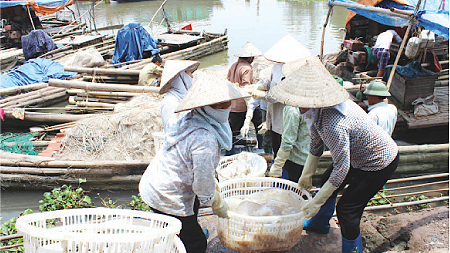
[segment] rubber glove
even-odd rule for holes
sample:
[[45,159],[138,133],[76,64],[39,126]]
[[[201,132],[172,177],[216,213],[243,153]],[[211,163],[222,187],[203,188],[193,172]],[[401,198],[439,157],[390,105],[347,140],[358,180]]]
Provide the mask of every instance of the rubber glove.
[[244,137],[248,135],[248,132],[250,128],[250,123],[252,119],[253,115],[253,109],[248,108],[246,114],[245,120],[243,125],[241,129],[240,128],[240,133],[242,137]]
[[281,177],[282,175],[282,168],[284,165],[289,156],[291,151],[287,151],[280,148],[277,153],[277,155],[275,159],[273,164],[270,169],[269,174],[270,177]]
[[211,208],[212,206],[213,214],[214,214],[222,218],[228,218],[228,213],[227,215],[228,209],[228,204],[224,201],[222,199],[219,194],[219,192],[217,189],[217,184],[216,186],[216,190],[214,196],[213,202]]
[[256,89],[262,91],[266,91],[266,85],[263,81],[259,81],[256,85]]
[[301,190],[303,188],[309,191],[312,187],[312,176],[314,175],[318,165],[319,159],[320,157],[315,156],[310,153],[309,153],[306,160],[301,176],[298,182],[298,186]]
[[259,100],[261,99],[266,100],[267,91],[266,93],[266,91],[256,90],[258,89],[253,89],[250,93],[254,99]]
[[258,134],[263,135],[270,129],[267,128],[267,124],[268,123],[264,122],[257,127],[260,128],[260,131],[259,129]]
[[310,218],[317,214],[319,211],[321,207],[329,198],[338,187],[333,186],[328,180],[320,189],[313,199],[308,202],[308,203],[300,210],[305,212],[305,218]]

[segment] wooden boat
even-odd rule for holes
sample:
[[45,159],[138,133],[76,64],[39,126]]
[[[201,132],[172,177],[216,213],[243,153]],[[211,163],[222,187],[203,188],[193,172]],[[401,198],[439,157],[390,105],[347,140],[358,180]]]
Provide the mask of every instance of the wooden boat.
[[[399,112],[397,124],[393,135],[395,139],[417,144],[432,143],[448,143],[449,138],[448,117],[448,70],[449,66],[448,55],[449,51],[448,36],[442,34],[438,18],[431,22],[430,29],[443,36],[437,36],[431,47],[426,44],[418,53],[414,59],[410,59],[406,57],[403,50],[407,41],[409,30],[405,27],[414,22],[422,22],[410,18],[414,11],[399,11],[395,8],[386,9],[370,6],[384,1],[358,1],[363,4],[351,3],[345,3],[339,0],[331,1],[330,11],[335,6],[341,6],[355,10],[358,14],[349,10],[347,15],[346,32],[346,38],[341,47],[341,51],[323,56],[322,61],[331,74],[341,77],[345,82],[344,87],[355,96],[358,91],[363,92],[370,82],[377,79],[376,74],[377,70],[376,59],[372,54],[370,48],[374,44],[379,33],[388,29],[395,29],[404,39],[402,45],[392,44],[390,50],[393,56],[387,64],[394,65],[392,74],[387,69],[385,74],[390,77],[385,80],[388,88],[392,95],[388,100],[397,106]],[[418,60],[424,68],[431,68],[437,58],[443,69],[428,77],[410,78],[402,76],[395,70],[396,66],[406,65],[413,60]],[[435,102],[439,108],[439,112],[433,115],[416,117],[413,112],[412,101],[420,97],[424,98],[434,94]],[[380,23],[382,17],[390,18],[407,25],[402,28],[395,27]],[[431,56],[427,49],[433,50],[436,58],[425,56]],[[383,13],[383,15],[367,15],[369,11],[375,13]],[[424,7],[420,7],[428,10],[429,3]],[[363,107],[368,105],[360,103]]]

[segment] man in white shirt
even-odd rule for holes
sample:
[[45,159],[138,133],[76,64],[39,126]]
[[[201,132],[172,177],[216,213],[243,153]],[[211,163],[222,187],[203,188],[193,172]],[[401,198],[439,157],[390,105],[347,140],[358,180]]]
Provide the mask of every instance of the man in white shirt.
[[393,38],[397,43],[401,43],[402,41],[401,37],[398,35],[396,31],[392,30],[387,30],[387,31],[380,33],[377,38],[375,45],[371,49],[374,56],[376,56],[378,60],[378,65],[377,63],[378,70],[377,77],[382,77],[384,73],[384,69],[386,66],[390,57],[390,53],[389,51]]
[[375,81],[370,84],[364,92],[368,99],[369,108],[368,109],[368,116],[372,119],[390,135],[392,135],[394,129],[397,121],[397,113],[398,111],[395,105],[387,104],[384,100],[391,95],[388,91],[386,87],[381,81]]

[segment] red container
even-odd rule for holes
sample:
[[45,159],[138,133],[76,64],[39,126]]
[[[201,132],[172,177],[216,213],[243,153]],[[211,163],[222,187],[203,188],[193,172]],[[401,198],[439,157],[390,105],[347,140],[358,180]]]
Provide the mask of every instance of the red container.
[[344,40],[344,47],[353,51],[359,51],[363,49],[364,48],[364,44],[362,42],[355,40],[349,39],[351,40]]

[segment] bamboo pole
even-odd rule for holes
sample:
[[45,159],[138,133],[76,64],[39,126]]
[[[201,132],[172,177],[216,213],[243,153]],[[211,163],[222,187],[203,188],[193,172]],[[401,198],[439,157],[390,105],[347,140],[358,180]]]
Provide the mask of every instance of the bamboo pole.
[[[408,36],[410,32],[412,26],[415,20],[415,16],[413,15],[410,16],[409,21],[408,27],[404,36],[400,47],[398,52],[397,53],[396,60],[395,58],[394,64],[391,70],[387,84],[387,89],[389,92],[390,86],[391,86],[397,65],[401,56],[406,43],[406,39]],[[414,13],[416,13],[418,10],[422,0],[419,0],[415,9]]]
[[82,73],[86,73],[96,75],[115,75],[119,76],[121,75],[130,76],[139,76],[139,71],[133,70],[112,69],[92,68],[76,67],[70,66],[66,66],[64,67],[65,71]]
[[[0,250],[4,250],[13,248],[20,247],[24,246],[24,243],[20,243],[20,244],[9,245],[0,247]],[[22,237],[21,235],[20,237]]]
[[115,105],[113,104],[101,102],[90,102],[78,101],[77,103],[76,101],[76,106],[81,107],[95,107],[105,109],[114,109]]
[[13,95],[15,96],[10,96],[0,99],[0,106],[4,106],[7,103],[13,101],[17,101],[18,99],[27,98],[34,95],[35,94],[40,94],[45,93],[52,90],[58,89],[59,88],[51,87],[45,87],[43,88],[25,93],[21,94]]
[[13,95],[24,92],[32,90],[37,90],[43,88],[48,87],[48,84],[46,83],[36,83],[34,84],[30,84],[22,86],[17,86],[1,89],[0,90],[0,96]]
[[[83,119],[90,116],[91,115],[81,115],[61,114],[49,113],[29,112],[25,111],[25,115],[24,120],[33,121],[33,122],[56,123],[65,123],[78,120]],[[12,114],[12,112],[6,112],[5,114],[5,118],[10,119],[16,119]]]
[[42,159],[42,161],[21,161],[6,159],[2,158],[0,159],[0,163],[3,166],[33,167],[58,168],[117,168],[115,169],[126,168],[145,169],[149,164],[151,160],[143,161],[71,161],[47,160]]
[[330,4],[326,19],[325,24],[324,22],[323,28],[321,40],[320,56],[320,60],[321,62],[323,58],[323,54],[324,40],[326,27],[329,20],[329,18],[331,15],[333,6],[331,5]]
[[6,99],[1,102],[7,102],[5,103],[0,103],[1,107],[5,108],[18,107],[16,106],[25,103],[27,103],[32,100],[41,99],[53,94],[63,92],[65,93],[65,89],[59,88],[50,87],[51,89],[46,88],[39,90],[27,93],[12,97],[7,101]]
[[[446,188],[431,190],[415,192],[411,192],[400,194],[395,194],[387,196],[388,197],[390,198],[403,197],[414,195],[424,194],[428,193],[432,193],[445,191],[449,191],[449,189],[448,187]],[[385,198],[379,191],[378,194],[382,197],[377,197],[370,199],[373,200],[377,200],[382,198],[385,199],[390,202],[390,201]]]
[[82,96],[87,97],[85,96],[101,97],[105,97],[116,98],[116,99],[132,97],[140,95],[142,95],[142,93],[124,92],[120,92],[94,91],[90,91],[86,92],[85,90],[78,90],[72,89],[67,91],[70,94],[74,94],[78,96]]
[[139,86],[135,85],[119,84],[112,84],[94,83],[81,81],[71,80],[49,79],[49,86],[61,87],[68,88],[75,88],[89,90],[101,91],[105,91],[120,92],[118,91],[127,92],[135,92],[148,93],[155,92],[153,93],[159,92],[160,87]]
[[24,167],[0,166],[0,173],[7,174],[14,174],[45,175],[50,176],[61,175],[113,175],[119,172],[113,168],[104,169],[100,168],[91,169],[79,168],[58,168]]
[[423,200],[417,201],[407,202],[397,203],[390,205],[389,204],[387,205],[373,206],[365,207],[364,211],[382,210],[385,209],[403,207],[415,205],[425,204],[435,202],[443,201],[447,201],[449,200],[449,196],[446,196],[437,198]]
[[65,90],[64,88],[64,90],[40,97],[24,102],[20,102],[16,104],[7,106],[4,106],[5,109],[16,108],[21,108],[33,105],[40,105],[38,104],[46,105],[44,104],[48,101],[53,101],[57,99],[64,98],[67,94]]

